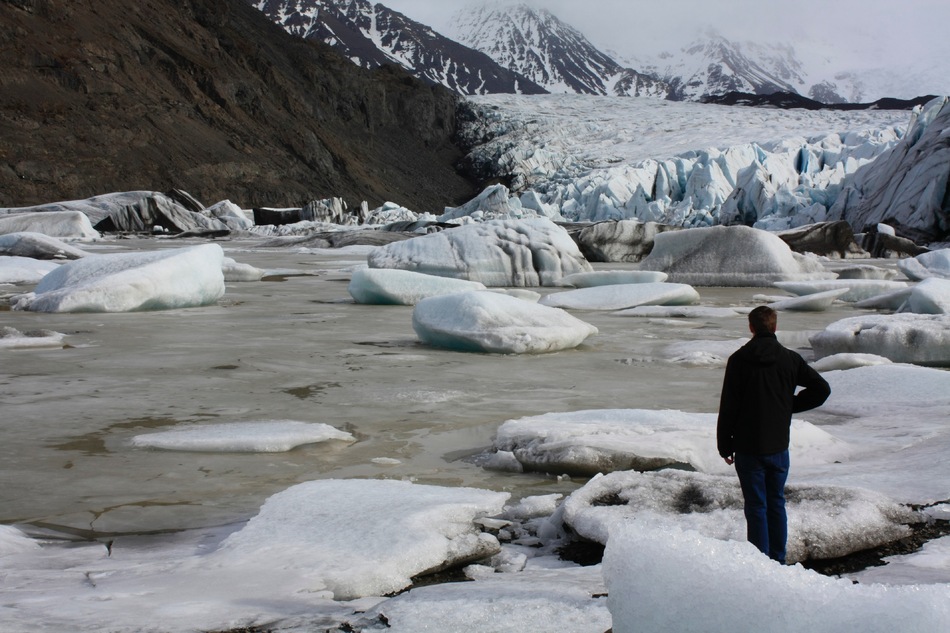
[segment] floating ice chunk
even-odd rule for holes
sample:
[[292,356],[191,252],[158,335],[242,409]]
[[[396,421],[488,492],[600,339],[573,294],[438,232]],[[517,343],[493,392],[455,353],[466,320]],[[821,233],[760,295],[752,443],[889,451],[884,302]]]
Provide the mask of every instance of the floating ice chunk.
[[777,281],[773,285],[783,290],[799,296],[818,293],[843,288],[848,288],[849,292],[845,293],[838,298],[842,301],[849,302],[856,302],[889,292],[905,288],[907,284],[901,281],[866,279],[850,279],[846,280],[800,281]]
[[[728,473],[732,471],[718,455],[715,438],[716,414],[690,413],[673,410],[605,409],[546,414],[506,421],[498,429],[493,445],[496,450],[512,452],[521,464],[528,470],[584,476],[623,470],[652,470],[674,465],[687,465],[696,470],[709,473]],[[805,421],[794,420],[791,433],[791,450],[795,453],[797,465],[824,464],[841,460],[851,452],[848,446],[828,433]]]
[[85,251],[65,243],[58,239],[37,232],[16,232],[0,236],[0,255],[17,256],[46,260],[55,259],[78,259],[89,254]]
[[897,264],[899,269],[909,278],[913,280],[921,280],[932,277],[937,277],[950,280],[950,249],[941,249],[921,254],[912,258],[900,259]]
[[222,273],[226,282],[235,282],[258,281],[264,276],[265,271],[250,265],[237,262],[231,258],[225,257],[223,261]]
[[585,288],[597,286],[620,284],[633,284],[659,282],[667,281],[668,274],[657,271],[622,270],[614,271],[598,271],[572,274],[564,277],[558,285],[563,286],[571,286],[577,288]]
[[747,337],[728,340],[705,340],[683,341],[667,345],[661,352],[660,357],[670,362],[690,365],[705,366],[725,366],[729,356],[750,341]]
[[817,358],[842,353],[869,353],[886,357],[893,361],[929,365],[950,365],[950,315],[921,315],[905,313],[890,315],[864,315],[842,319],[827,326],[825,330],[811,337],[810,342]]
[[644,305],[683,305],[697,303],[701,297],[693,287],[686,284],[659,282],[597,286],[557,292],[545,296],[539,301],[543,305],[562,308],[592,310],[617,310]]
[[25,535],[22,531],[12,526],[4,525],[0,525],[0,558],[11,555],[16,554],[35,552],[39,551],[40,545],[34,540]]
[[900,306],[899,311],[919,314],[950,314],[950,279],[932,277],[923,280],[913,287],[904,304]]
[[12,256],[0,256],[0,283],[7,284],[36,284],[48,273],[58,268],[60,264],[54,261],[33,259],[28,257]]
[[100,233],[94,229],[88,217],[83,213],[76,211],[60,211],[56,212],[17,213],[0,215],[0,234],[23,232],[40,233],[51,237],[87,240],[97,239],[101,237]]
[[206,305],[216,301],[224,294],[223,253],[218,244],[205,244],[179,249],[152,252],[93,255],[64,264],[43,278],[33,293],[25,295],[14,305],[14,309],[42,312],[117,312],[182,308]]
[[[562,505],[564,522],[582,537],[607,545],[618,525],[632,521],[695,530],[708,537],[725,540],[746,540],[742,493],[735,475],[719,476],[668,469],[662,471],[643,473],[632,471],[616,472],[592,479],[583,487],[571,494]],[[914,512],[882,494],[863,489],[823,485],[804,485],[792,483],[785,486],[788,517],[787,558],[791,562],[813,559],[834,558],[894,541],[909,535],[910,531],[906,524],[921,520]]]
[[[801,567],[785,567],[769,559],[748,543],[717,541],[691,530],[654,526],[642,521],[634,521],[616,528],[607,547],[603,565],[609,595],[608,600],[614,631],[701,631],[709,633],[731,633],[744,628],[742,623],[764,628],[773,633],[860,631],[871,633],[889,633],[896,630],[941,631],[950,619],[950,585],[900,587],[854,584],[849,580],[826,577]],[[683,596],[689,596],[689,608],[683,608]]]
[[914,288],[910,287],[904,287],[880,294],[877,294],[867,298],[854,302],[854,307],[865,309],[876,309],[897,311],[905,304]]
[[61,347],[65,334],[49,330],[35,330],[23,332],[11,327],[0,327],[0,349],[50,347]]
[[307,584],[298,590],[329,590],[337,600],[384,595],[410,586],[412,577],[451,564],[461,564],[494,555],[500,548],[496,539],[475,529],[472,521],[482,516],[499,514],[509,495],[485,490],[416,485],[401,480],[321,480],[301,484],[270,497],[244,528],[228,537],[207,563],[227,569],[241,568],[256,576],[263,570],[280,570],[300,576]]
[[836,270],[839,279],[868,279],[889,280],[895,278],[897,273],[893,270],[871,265],[852,265],[842,268]]
[[882,356],[871,354],[849,353],[842,353],[829,356],[814,361],[811,365],[816,371],[823,372],[837,370],[853,369],[853,368],[886,364],[892,364],[891,360]]
[[588,337],[597,333],[597,328],[559,309],[533,303],[498,293],[476,291],[424,299],[417,304],[413,312],[413,327],[422,341],[435,346],[457,350],[496,353],[542,353],[574,348]]
[[524,521],[530,519],[537,518],[550,517],[557,510],[558,501],[562,498],[562,494],[554,494],[531,496],[522,498],[517,505],[506,508],[503,516],[509,519]]
[[722,318],[734,318],[743,312],[733,308],[722,308],[703,306],[639,306],[619,311],[613,314],[620,316],[657,318],[717,319]]
[[851,291],[849,288],[840,288],[822,292],[818,292],[802,296],[775,301],[769,304],[769,307],[778,311],[824,311],[831,307],[834,301]]
[[[611,618],[607,606],[600,566],[528,570],[514,574],[492,573],[478,576],[474,582],[441,584],[421,587],[381,603],[356,624],[360,626],[364,621],[377,624],[384,618],[386,631],[393,633],[417,633],[423,631],[453,632],[528,631],[535,633],[601,633],[611,628]],[[366,632],[377,628],[367,624],[359,629]]]
[[202,210],[201,215],[217,219],[224,223],[227,227],[233,230],[247,230],[254,226],[254,221],[250,218],[248,218],[246,213],[242,208],[228,200],[224,200]]
[[816,258],[806,257],[793,252],[781,238],[765,231],[743,226],[717,226],[665,232],[656,235],[653,251],[640,264],[641,270],[658,270],[668,273],[671,281],[701,286],[764,286],[780,280],[820,279],[831,276]]
[[370,304],[414,305],[424,298],[474,290],[485,289],[484,285],[478,282],[443,277],[398,269],[373,269],[365,268],[354,271],[347,290],[357,303]]
[[183,451],[224,452],[285,452],[302,445],[334,440],[356,441],[352,435],[325,424],[294,421],[264,421],[260,422],[237,422],[196,426],[134,436],[130,442],[135,447]]
[[369,268],[396,268],[440,276],[481,282],[490,287],[531,287],[556,285],[563,276],[593,270],[567,232],[546,218],[533,218],[519,221],[494,221],[459,227],[394,243],[374,249],[368,257]]

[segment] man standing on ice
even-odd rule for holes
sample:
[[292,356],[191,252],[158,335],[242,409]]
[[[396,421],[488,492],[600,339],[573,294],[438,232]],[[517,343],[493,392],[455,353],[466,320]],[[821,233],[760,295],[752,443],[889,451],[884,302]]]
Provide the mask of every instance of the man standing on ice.
[[[718,451],[728,465],[734,463],[743,494],[748,540],[771,558],[784,564],[786,555],[787,525],[784,492],[789,466],[789,439],[792,414],[820,406],[830,396],[830,385],[798,354],[782,346],[776,338],[777,316],[775,310],[761,305],[748,314],[749,327],[754,338],[729,357],[724,376],[717,428]],[[795,393],[799,385],[804,389]]]

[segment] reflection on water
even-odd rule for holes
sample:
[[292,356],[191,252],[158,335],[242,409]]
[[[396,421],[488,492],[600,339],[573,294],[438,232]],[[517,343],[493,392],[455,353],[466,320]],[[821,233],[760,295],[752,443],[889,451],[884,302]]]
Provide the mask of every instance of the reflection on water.
[[[345,281],[361,256],[352,252],[295,253],[224,241],[226,253],[237,261],[280,272],[279,283],[231,283],[217,306],[152,313],[51,315],[4,311],[0,323],[20,330],[47,329],[68,334],[66,348],[0,350],[0,522],[65,526],[94,533],[145,532],[223,524],[251,517],[266,497],[294,484],[318,478],[380,477],[509,491],[513,497],[571,491],[584,482],[543,474],[518,474],[484,471],[470,458],[490,446],[495,429],[507,419],[549,412],[604,408],[653,408],[707,412],[716,411],[722,368],[714,361],[671,363],[663,351],[672,344],[710,348],[706,341],[728,342],[748,335],[744,318],[653,319],[574,311],[601,331],[575,350],[540,356],[510,356],[458,353],[421,346],[411,327],[411,306],[361,306],[350,301]],[[185,453],[131,448],[130,438],[147,430],[185,423],[290,420],[326,423],[355,434],[354,444],[327,442],[276,454]],[[796,341],[853,311],[837,306],[827,313],[781,313],[779,328]],[[762,289],[699,288],[705,306],[750,306]],[[168,247],[168,242],[142,240],[125,242],[135,248]],[[624,268],[630,265],[598,265],[600,269]]]

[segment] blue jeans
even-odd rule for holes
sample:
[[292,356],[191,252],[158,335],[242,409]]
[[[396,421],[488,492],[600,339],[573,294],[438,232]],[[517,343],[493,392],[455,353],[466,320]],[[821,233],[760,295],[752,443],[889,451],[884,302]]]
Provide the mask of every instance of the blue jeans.
[[786,557],[787,521],[785,506],[784,488],[788,473],[790,462],[788,450],[779,453],[759,456],[736,453],[735,458],[735,465],[744,499],[744,512],[747,524],[747,539],[761,551],[784,565]]

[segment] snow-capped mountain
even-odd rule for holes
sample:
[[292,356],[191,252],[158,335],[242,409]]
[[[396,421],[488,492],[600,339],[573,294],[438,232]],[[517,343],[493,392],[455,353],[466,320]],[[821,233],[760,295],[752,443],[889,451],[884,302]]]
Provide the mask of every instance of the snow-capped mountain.
[[415,76],[444,86],[463,95],[499,93],[538,94],[546,92],[542,87],[497,63],[488,56],[445,37],[430,28],[378,3],[373,4],[367,0],[247,0],[289,32],[298,36],[327,43],[360,66],[373,68],[388,64],[399,64]]
[[535,9],[523,4],[512,6],[501,4],[472,6],[455,14],[449,33],[458,41],[489,55],[502,66],[525,76],[553,93],[567,93],[667,97],[671,89],[664,82],[623,66],[590,43],[585,36],[544,9]]
[[710,95],[719,95],[735,91],[762,95],[783,92],[796,93],[824,103],[842,103],[848,100],[840,95],[837,84],[828,81],[813,78],[790,44],[762,44],[751,42],[738,43],[726,39],[714,31],[707,31],[691,44],[674,53],[662,53],[654,60],[638,60],[641,70],[666,82],[672,87],[672,98],[680,100],[699,100]]

